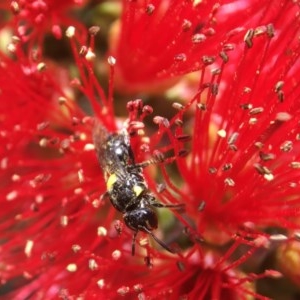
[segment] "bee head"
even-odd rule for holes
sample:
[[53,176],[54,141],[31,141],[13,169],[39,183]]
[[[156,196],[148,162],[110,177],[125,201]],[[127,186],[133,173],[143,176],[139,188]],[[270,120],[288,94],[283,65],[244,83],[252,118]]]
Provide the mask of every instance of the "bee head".
[[157,228],[158,224],[158,221],[157,216],[154,210],[150,207],[145,206],[147,207],[138,207],[135,209],[125,213],[124,216],[124,220],[127,226],[133,230],[136,231],[143,231],[148,233],[153,230]]

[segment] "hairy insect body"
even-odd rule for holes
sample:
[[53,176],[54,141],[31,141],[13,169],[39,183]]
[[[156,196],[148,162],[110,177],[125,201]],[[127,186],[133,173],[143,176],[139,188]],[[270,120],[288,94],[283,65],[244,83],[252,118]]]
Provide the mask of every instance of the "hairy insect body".
[[[126,133],[112,134],[105,133],[104,137],[102,132],[101,139],[105,137],[105,139],[100,141],[96,144],[98,159],[103,170],[106,182],[107,192],[113,206],[119,211],[123,213],[134,208],[139,205],[144,195],[148,193],[147,186],[141,168],[135,166],[134,161],[134,157]],[[98,127],[98,134],[100,129]]]
[[149,191],[142,172],[142,167],[135,163],[133,152],[131,148],[128,135],[125,132],[109,134],[104,127],[97,123],[93,134],[95,147],[99,162],[104,173],[104,177],[106,181],[107,194],[113,206],[123,214],[124,221],[127,226],[134,231],[132,250],[134,256],[135,248],[134,243],[138,231],[143,231],[148,233],[163,247],[170,252],[174,252],[155,236],[152,232],[158,225],[157,215],[152,207],[166,207],[158,202],[150,191]]
[[117,173],[113,173],[108,177],[107,184],[107,190],[111,202],[114,207],[121,212],[124,213],[129,210],[131,210],[140,205],[141,199],[147,188],[143,181],[143,177],[139,174],[130,173],[126,171],[121,174]]

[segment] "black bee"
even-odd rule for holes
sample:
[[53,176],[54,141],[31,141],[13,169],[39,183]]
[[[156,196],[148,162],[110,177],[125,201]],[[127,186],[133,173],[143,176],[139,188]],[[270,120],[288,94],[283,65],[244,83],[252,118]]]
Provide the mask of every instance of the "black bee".
[[101,168],[103,170],[107,188],[106,194],[115,208],[123,214],[124,221],[127,226],[134,231],[132,246],[132,256],[135,252],[135,242],[138,231],[142,231],[148,233],[164,248],[173,254],[175,252],[151,232],[158,227],[158,219],[153,207],[177,207],[177,205],[164,205],[158,202],[148,188],[141,169],[154,161],[149,161],[144,163],[136,164],[127,132],[115,133],[109,133],[103,126],[96,122],[93,133],[93,137],[95,148]]

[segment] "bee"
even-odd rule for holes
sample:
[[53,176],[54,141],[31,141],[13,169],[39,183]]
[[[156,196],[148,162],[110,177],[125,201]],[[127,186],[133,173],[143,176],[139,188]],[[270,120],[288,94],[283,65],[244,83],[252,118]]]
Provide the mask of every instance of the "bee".
[[122,213],[125,225],[134,231],[132,243],[132,255],[135,255],[135,243],[138,232],[141,231],[147,233],[162,247],[172,253],[176,253],[162,241],[154,235],[152,231],[158,228],[158,219],[154,207],[181,207],[181,205],[165,205],[158,202],[149,190],[143,175],[143,168],[156,161],[154,160],[141,163],[136,163],[130,143],[129,136],[125,130],[119,133],[110,133],[97,121],[93,131],[93,139],[98,160],[104,175],[107,190],[105,194],[110,200],[115,209]]

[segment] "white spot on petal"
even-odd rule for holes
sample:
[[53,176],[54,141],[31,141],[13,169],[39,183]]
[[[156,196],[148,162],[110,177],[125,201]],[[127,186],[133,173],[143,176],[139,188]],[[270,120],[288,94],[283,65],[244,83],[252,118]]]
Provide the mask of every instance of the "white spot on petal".
[[107,229],[101,226],[99,227],[98,227],[97,231],[97,235],[100,236],[106,236],[107,234]]
[[72,38],[75,34],[75,27],[71,26],[69,26],[66,31],[66,35],[68,38]]
[[11,178],[13,182],[19,182],[21,178],[21,176],[17,174],[13,174]]
[[117,290],[117,293],[122,296],[124,296],[129,293],[130,290],[128,286],[123,286],[121,287]]
[[105,285],[105,283],[104,279],[99,279],[97,282],[98,287],[101,289],[103,289]]
[[76,272],[77,270],[77,265],[74,263],[70,263],[72,264],[68,264],[66,268],[68,270],[66,271],[72,272]]
[[34,243],[32,240],[27,240],[25,247],[24,252],[27,257],[30,257],[31,256]]
[[285,235],[281,234],[274,234],[270,236],[270,240],[275,241],[285,241],[289,238]]
[[1,159],[0,164],[0,168],[2,169],[6,169],[8,165],[8,159],[9,158],[5,157]]
[[76,188],[75,190],[74,188],[74,193],[75,195],[79,195],[82,194],[83,191],[82,188]]
[[218,136],[222,137],[220,138],[225,138],[227,134],[225,130],[223,129],[217,131]]
[[114,66],[116,63],[116,58],[112,56],[109,56],[107,60],[110,66]]
[[16,199],[17,195],[18,197],[18,193],[15,189],[14,191],[12,191],[6,195],[6,200],[8,201],[12,201],[12,200]]
[[79,169],[77,173],[78,175],[78,179],[80,183],[83,183],[84,182],[84,178],[83,171],[81,168],[80,171]]
[[114,260],[118,260],[121,256],[121,251],[120,250],[116,250],[112,252],[112,257]]
[[94,52],[90,51],[92,50],[90,49],[89,48],[85,56],[85,57],[88,61],[92,61],[96,56]]
[[88,266],[89,264],[89,269],[94,271],[95,270],[99,269],[98,268],[98,265],[95,259],[89,259]]
[[60,221],[60,222],[62,226],[62,227],[66,227],[68,224],[68,216],[65,215],[61,216]]
[[272,181],[274,179],[274,175],[271,173],[269,174],[265,174],[264,177],[267,181]]
[[94,144],[88,143],[86,145],[85,143],[84,150],[85,151],[90,151],[95,150],[95,148]]

